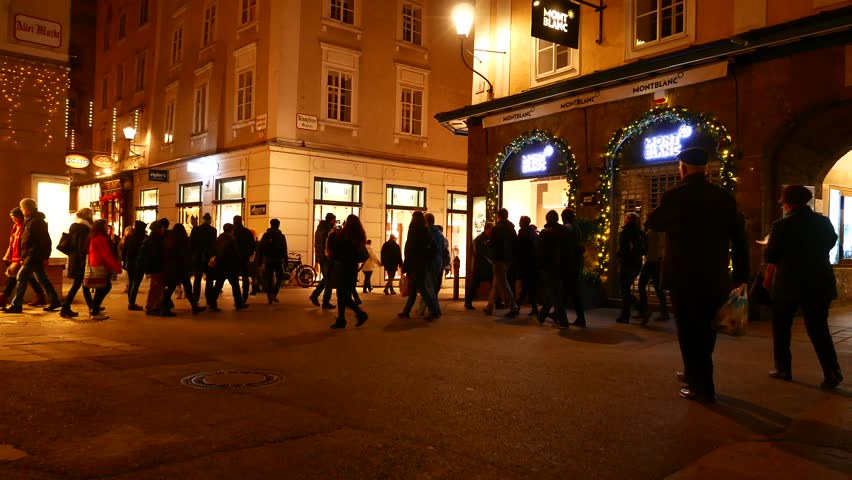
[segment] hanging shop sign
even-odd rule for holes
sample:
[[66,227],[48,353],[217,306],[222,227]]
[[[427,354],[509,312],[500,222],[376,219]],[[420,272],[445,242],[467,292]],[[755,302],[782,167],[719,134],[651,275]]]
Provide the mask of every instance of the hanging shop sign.
[[14,35],[17,40],[54,48],[60,47],[62,42],[62,25],[59,23],[39,18],[19,14],[15,16]]
[[90,166],[90,160],[86,157],[82,155],[76,154],[70,154],[65,156],[65,163],[68,167],[75,168],[84,168]]
[[250,215],[255,216],[261,216],[266,215],[266,204],[253,204],[255,205],[250,205]]
[[539,0],[532,3],[531,36],[576,49],[580,47],[579,46],[580,5],[568,0]]
[[656,76],[652,78],[620,86],[591,91],[550,102],[490,116],[483,119],[483,126],[487,128],[555,114],[562,112],[585,107],[658,92],[709,81],[727,76],[727,60],[692,69],[672,72]]
[[114,162],[111,156],[100,154],[93,157],[92,162],[95,166],[102,168],[108,168],[112,167]]
[[716,151],[716,143],[714,138],[699,126],[693,126],[677,120],[665,120],[650,128],[641,135],[630,139],[625,143],[623,160],[626,164],[643,165],[661,163],[676,162],[678,154],[684,149],[694,147],[701,147],[711,151]]
[[169,170],[156,170],[152,169],[148,171],[148,177],[149,181],[154,182],[169,182]]
[[520,150],[509,155],[503,163],[501,179],[504,181],[561,175],[565,175],[566,169],[565,165],[566,156],[548,142],[532,142]]

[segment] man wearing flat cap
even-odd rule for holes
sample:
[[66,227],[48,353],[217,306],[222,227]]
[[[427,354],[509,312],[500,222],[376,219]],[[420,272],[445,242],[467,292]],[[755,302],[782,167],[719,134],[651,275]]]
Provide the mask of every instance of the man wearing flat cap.
[[814,212],[808,204],[812,197],[810,190],[802,185],[790,185],[783,188],[780,202],[785,213],[783,218],[773,223],[765,253],[765,258],[767,265],[764,286],[770,293],[773,304],[773,337],[775,369],[768,373],[772,377],[788,381],[792,379],[790,342],[794,314],[801,308],[807,332],[819,359],[825,377],[820,387],[833,390],[843,379],[827,321],[830,303],[837,295],[835,276],[829,260],[829,253],[836,243],[838,237],[829,219]]
[[[713,318],[733,288],[740,286],[748,280],[748,253],[744,229],[744,220],[733,197],[720,187],[709,182],[707,178],[709,155],[703,148],[694,147],[683,150],[678,155],[682,184],[664,193],[657,209],[650,213],[646,221],[646,226],[657,232],[665,232],[667,245],[664,262],[665,282],[671,293],[673,305],[677,313],[678,339],[685,369],[676,375],[686,386],[680,390],[680,397],[710,403],[715,402],[712,356],[717,335],[712,325]],[[733,263],[733,276],[728,271],[729,263]]]

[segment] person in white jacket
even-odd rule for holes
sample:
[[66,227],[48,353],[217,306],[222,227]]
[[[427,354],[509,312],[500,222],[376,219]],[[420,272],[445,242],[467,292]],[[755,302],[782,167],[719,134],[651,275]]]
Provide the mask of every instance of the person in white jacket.
[[362,293],[367,293],[372,291],[371,278],[373,271],[377,266],[383,266],[371,247],[371,240],[366,240],[366,247],[368,254],[368,259],[363,264],[361,269],[364,275]]

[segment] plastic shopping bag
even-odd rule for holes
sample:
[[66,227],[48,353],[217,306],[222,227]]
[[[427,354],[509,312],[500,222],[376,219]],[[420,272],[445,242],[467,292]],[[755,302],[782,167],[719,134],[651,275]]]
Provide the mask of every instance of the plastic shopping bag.
[[721,333],[734,336],[740,336],[746,333],[748,321],[748,296],[746,284],[732,291],[724,305],[719,310],[714,320],[714,328]]

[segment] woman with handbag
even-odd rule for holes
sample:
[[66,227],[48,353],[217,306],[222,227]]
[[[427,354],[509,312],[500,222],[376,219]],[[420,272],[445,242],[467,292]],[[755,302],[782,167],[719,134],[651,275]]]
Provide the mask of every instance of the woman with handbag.
[[337,289],[338,311],[338,317],[335,323],[331,325],[331,329],[341,329],[346,327],[345,311],[347,307],[356,312],[357,321],[356,326],[360,326],[367,320],[368,316],[357,304],[352,298],[356,288],[358,269],[358,264],[364,262],[368,256],[366,248],[366,235],[359,218],[354,215],[349,215],[343,225],[342,229],[333,231],[329,236],[327,243],[327,256],[333,263],[331,271],[331,284]]
[[[93,210],[89,208],[82,208],[76,214],[77,220],[69,228],[70,241],[68,245],[68,278],[72,279],[73,283],[63,303],[60,316],[64,318],[70,318],[77,317],[79,313],[72,311],[71,306],[77,293],[83,284],[86,267],[86,258],[89,248],[89,237],[94,215]],[[83,295],[87,305],[91,311],[93,300],[89,288],[83,288]]]
[[114,254],[110,239],[107,234],[106,221],[98,218],[94,223],[89,238],[90,244],[88,256],[88,263],[84,277],[84,287],[96,289],[92,304],[91,315],[92,320],[104,320],[110,318],[106,315],[101,314],[101,306],[104,299],[111,289],[111,280],[112,274],[118,274],[122,272],[121,266]]

